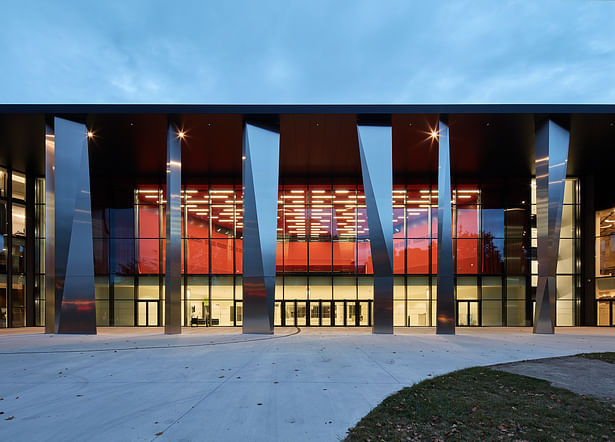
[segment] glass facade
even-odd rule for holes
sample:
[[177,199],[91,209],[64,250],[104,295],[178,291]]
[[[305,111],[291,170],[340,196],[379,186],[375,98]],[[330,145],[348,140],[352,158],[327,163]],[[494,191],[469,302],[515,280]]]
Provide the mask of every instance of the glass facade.
[[[565,185],[558,260],[557,265],[556,322],[556,326],[573,326],[579,323],[581,295],[581,267],[579,251],[581,246],[580,229],[580,189],[579,180],[575,178],[567,178]],[[532,222],[531,237],[532,244],[531,281],[533,300],[535,302],[535,295],[538,278],[537,245],[536,210],[536,189],[535,180],[532,180]]]
[[615,208],[611,208],[596,212],[596,250],[596,289],[597,311],[597,325],[602,326],[611,326],[615,325],[615,222]]
[[26,290],[26,265],[27,247],[26,240],[28,232],[27,213],[27,198],[26,185],[28,179],[25,174],[5,168],[0,168],[0,307],[0,327],[22,327],[26,325],[26,319],[27,309],[37,310],[38,306],[27,305]]
[[[362,185],[296,185],[279,186],[275,324],[279,326],[368,326],[372,324],[373,274],[365,200]],[[453,188],[453,214],[458,326],[527,326],[532,324],[532,295],[536,290],[535,227],[530,245],[530,229],[536,204],[523,201],[508,205],[494,202],[479,185],[459,185]],[[98,325],[160,325],[164,324],[165,213],[164,186],[139,185],[135,190],[132,207],[93,210],[97,309]],[[242,250],[243,212],[241,186],[189,185],[182,189],[182,325],[238,326],[242,324]],[[394,326],[434,326],[437,279],[437,210],[438,190],[434,185],[394,185],[393,196],[394,226]],[[577,179],[568,179],[558,269],[558,325],[575,325],[576,319],[578,266],[576,262],[578,201]]]

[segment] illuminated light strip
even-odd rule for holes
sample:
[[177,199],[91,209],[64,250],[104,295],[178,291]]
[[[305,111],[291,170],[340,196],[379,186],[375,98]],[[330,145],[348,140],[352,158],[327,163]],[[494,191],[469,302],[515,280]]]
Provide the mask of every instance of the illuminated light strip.
[[137,193],[156,193],[156,194],[160,191],[156,190],[152,190],[145,189],[141,190],[137,190]]
[[315,189],[310,191],[313,193],[324,193],[327,191],[325,190],[319,190]]
[[234,206],[227,204],[213,204],[209,206],[212,208],[231,208]]
[[195,215],[203,216],[207,216],[209,214],[206,212],[196,212]]
[[158,195],[146,195],[143,197],[148,198],[158,198]]
[[299,194],[303,194],[304,192],[304,190],[290,190],[290,193]]
[[399,193],[404,194],[407,192],[404,190],[393,190],[393,193]]
[[458,198],[469,199],[467,198],[472,198],[472,195],[458,195]]
[[455,190],[459,193],[466,193],[477,194],[481,192],[478,190]]
[[224,199],[229,198],[225,195],[210,195],[210,198],[213,199]]
[[315,209],[320,208],[332,208],[333,206],[329,204],[326,204],[322,205],[317,205],[311,206]]
[[234,191],[232,190],[209,190],[210,193],[230,194],[234,193]]

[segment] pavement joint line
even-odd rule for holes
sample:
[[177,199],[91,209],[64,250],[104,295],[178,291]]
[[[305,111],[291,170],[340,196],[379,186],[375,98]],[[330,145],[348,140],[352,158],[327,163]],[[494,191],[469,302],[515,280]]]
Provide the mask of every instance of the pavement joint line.
[[[234,372],[232,377],[225,377],[225,379],[207,393],[189,408],[182,414],[166,427],[158,434],[157,434],[150,440],[152,441],[156,440],[166,432],[172,427],[178,423],[186,416],[195,409],[204,401],[232,379],[238,374],[247,366],[253,362],[261,354],[256,352],[253,357],[248,360],[242,365]],[[291,336],[300,333],[300,328],[296,327],[298,331],[292,334],[286,336]]]
[[298,326],[296,331],[292,333],[284,335],[275,335],[262,338],[248,339],[224,342],[214,342],[195,344],[169,345],[165,346],[152,346],[116,348],[91,349],[65,350],[26,351],[6,352],[0,352],[0,355],[15,355],[38,354],[75,353],[86,353],[101,352],[118,351],[141,350],[159,349],[182,348],[202,347],[209,346],[244,343],[271,340],[289,337],[299,334],[301,330]]
[[398,384],[402,384],[403,383],[392,374],[382,365],[376,360],[370,357],[368,353],[362,348],[361,347],[357,347],[365,356],[382,370],[386,373]]

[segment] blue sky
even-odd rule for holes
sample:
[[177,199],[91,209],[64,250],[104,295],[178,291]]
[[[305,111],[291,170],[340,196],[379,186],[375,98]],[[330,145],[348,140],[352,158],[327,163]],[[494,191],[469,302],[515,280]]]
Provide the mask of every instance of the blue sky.
[[269,1],[205,1],[158,0],[36,1],[21,0],[5,4],[0,19],[0,103],[615,103],[615,1],[604,0],[374,1],[349,0]]

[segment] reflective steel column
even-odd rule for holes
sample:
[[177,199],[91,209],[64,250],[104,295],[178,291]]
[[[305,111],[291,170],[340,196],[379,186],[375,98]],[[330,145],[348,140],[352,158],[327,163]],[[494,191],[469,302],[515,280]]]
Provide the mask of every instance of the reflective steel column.
[[47,160],[53,162],[47,164],[47,170],[51,164],[52,186],[47,189],[47,193],[53,193],[53,207],[48,209],[47,215],[53,214],[47,222],[52,222],[52,237],[55,241],[46,252],[53,253],[52,264],[55,268],[54,319],[54,328],[56,333],[81,333],[96,334],[96,324],[91,206],[90,193],[88,139],[85,125],[55,117],[54,121],[55,139],[55,149],[51,149],[51,142],[47,146]]
[[46,125],[45,132],[45,252],[45,333],[50,334],[55,333],[55,263],[54,259],[55,255],[55,214],[54,210],[55,206],[55,161],[54,157],[55,151],[55,142],[53,129],[48,125]]
[[536,192],[538,243],[538,281],[536,293],[536,303],[534,321],[534,333],[549,334],[554,333],[555,321],[556,275],[565,184],[570,135],[568,131],[552,121],[548,120],[537,125],[535,136],[536,186]]
[[392,165],[392,128],[388,126],[374,126],[358,125],[358,137],[369,232],[374,274],[373,333],[393,333],[393,217],[392,198],[393,194]]
[[243,333],[261,333],[272,334],[274,329],[274,311],[276,267],[277,215],[279,161],[279,134],[247,123],[244,127],[243,150],[243,196],[244,214],[243,253]]
[[439,121],[438,136],[438,216],[437,289],[436,334],[455,334],[455,307],[452,226],[451,189],[450,156],[449,129],[446,123]]
[[174,124],[169,123],[167,137],[166,193],[166,237],[165,242],[166,252],[165,275],[165,334],[181,334],[181,141],[178,130]]

